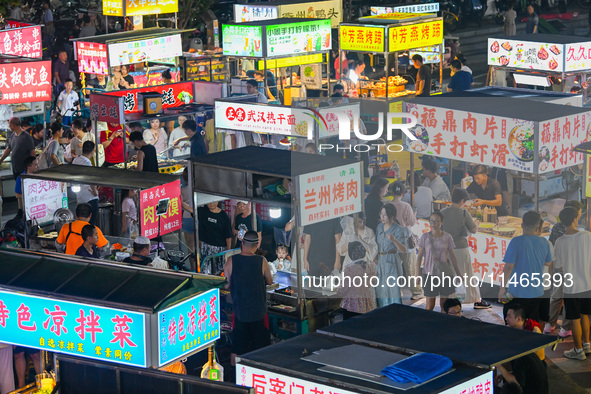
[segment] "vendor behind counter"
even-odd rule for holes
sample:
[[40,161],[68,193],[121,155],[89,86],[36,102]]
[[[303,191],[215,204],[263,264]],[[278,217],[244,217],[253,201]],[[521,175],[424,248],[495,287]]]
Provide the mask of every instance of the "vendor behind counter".
[[498,216],[508,216],[508,211],[502,200],[502,191],[500,183],[495,179],[488,176],[488,167],[481,165],[476,165],[472,170],[474,181],[467,188],[468,193],[473,194],[476,198],[473,204],[475,206],[480,206],[485,205],[495,207],[497,211]]

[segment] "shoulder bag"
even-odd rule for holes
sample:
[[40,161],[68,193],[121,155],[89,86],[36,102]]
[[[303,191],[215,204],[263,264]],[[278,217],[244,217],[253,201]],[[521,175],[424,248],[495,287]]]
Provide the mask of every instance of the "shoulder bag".
[[455,275],[451,264],[449,259],[444,262],[442,262],[437,254],[436,255],[437,251],[435,247],[434,238],[431,231],[429,233],[429,237],[432,249],[433,259],[434,257],[434,263],[433,276],[439,276],[437,277],[445,276],[454,277]]
[[42,152],[37,158],[37,160],[38,166],[40,170],[46,169],[50,167],[50,155],[48,155],[48,149],[51,145],[53,143],[57,141],[55,140],[51,140],[53,141],[50,141]]

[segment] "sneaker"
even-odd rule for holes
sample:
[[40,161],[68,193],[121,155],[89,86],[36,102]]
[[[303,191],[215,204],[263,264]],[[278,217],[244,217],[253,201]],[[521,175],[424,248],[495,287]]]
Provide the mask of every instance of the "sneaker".
[[486,309],[491,308],[491,304],[485,301],[486,300],[482,300],[479,302],[475,302],[474,305],[474,309]]
[[423,296],[425,295],[419,294],[415,294],[417,295],[413,295],[411,298],[411,300],[419,300],[425,297]]
[[564,355],[566,358],[580,360],[586,360],[586,356],[584,350],[578,351],[575,348],[571,348],[573,349],[564,352]]
[[562,338],[565,338],[569,336],[572,336],[572,331],[570,330],[566,330],[562,328],[561,328],[558,335]]
[[591,354],[591,344],[587,343],[583,345],[583,352],[586,354]]
[[[555,326],[554,326],[549,323],[545,323],[545,327],[544,328],[543,333],[548,334],[552,332],[555,328]],[[562,332],[562,329],[561,330]]]

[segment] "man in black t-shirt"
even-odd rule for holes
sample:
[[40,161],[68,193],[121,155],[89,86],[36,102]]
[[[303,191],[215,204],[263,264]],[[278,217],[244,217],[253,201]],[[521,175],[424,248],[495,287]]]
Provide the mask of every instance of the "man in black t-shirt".
[[416,92],[416,96],[426,97],[430,97],[431,81],[431,72],[430,67],[423,63],[423,58],[420,54],[415,54],[412,58],[413,63],[414,67],[418,70],[417,72],[415,88]]
[[140,236],[135,239],[133,245],[133,255],[124,259],[123,262],[147,266],[151,266],[152,261],[149,257],[151,245],[150,240],[146,237]]
[[[218,254],[231,249],[232,237],[232,229],[230,219],[226,213],[219,207],[217,202],[207,204],[207,207],[198,207],[199,236],[201,257],[203,263],[207,257]],[[212,265],[208,265],[202,269],[211,269],[211,272],[203,272],[217,275],[222,272],[225,260],[223,256],[213,257]]]
[[340,255],[337,251],[336,245],[340,242],[342,231],[339,219],[333,219],[304,227],[304,269],[312,276],[326,276],[331,274],[335,269],[340,271],[341,266]]
[[474,182],[471,183],[466,190],[471,194],[475,194],[476,198],[473,205],[477,206],[484,205],[495,207],[497,211],[497,217],[509,215],[502,201],[502,191],[499,182],[495,179],[488,177],[488,168],[483,165],[476,165],[473,169],[473,174]]
[[[233,232],[235,239],[235,248],[240,248],[245,233],[250,230],[254,230],[252,223],[252,214],[250,204],[248,201],[238,201],[236,207],[237,214],[234,220]],[[262,222],[258,214],[255,213],[256,221],[256,232],[257,232],[259,241],[257,246],[260,247],[262,236]]]
[[158,164],[156,150],[154,146],[146,143],[143,138],[143,133],[135,131],[130,134],[129,139],[138,151],[137,154],[137,164],[136,169],[137,171],[152,172],[159,173]]
[[548,378],[545,365],[534,352],[527,355],[511,361],[511,367],[512,371],[507,371],[507,369],[501,365],[497,366],[505,381],[509,383],[511,382],[518,383],[521,387],[523,391],[523,394],[548,394],[549,390],[548,385]]

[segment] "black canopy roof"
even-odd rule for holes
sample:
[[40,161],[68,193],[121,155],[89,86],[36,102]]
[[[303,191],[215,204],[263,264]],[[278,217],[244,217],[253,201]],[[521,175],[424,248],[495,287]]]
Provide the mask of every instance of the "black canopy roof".
[[121,308],[144,312],[152,313],[165,301],[191,285],[192,274],[159,270],[124,264],[85,260],[74,256],[42,253],[17,249],[0,249],[0,287],[38,295],[55,297],[74,302],[81,302],[117,308]]
[[277,149],[252,146],[248,146],[242,148],[230,150],[202,156],[193,159],[193,163],[213,167],[223,168],[280,177],[290,177],[309,173],[348,164],[356,162],[351,160]]
[[478,113],[508,118],[515,118],[537,122],[541,122],[560,117],[585,113],[589,112],[588,108],[552,104],[521,99],[505,97],[452,97],[445,95],[428,97],[418,97],[408,102],[429,106],[432,106],[454,110]]
[[86,166],[68,165],[62,165],[55,167],[42,170],[34,174],[22,175],[22,178],[30,178],[79,184],[99,185],[120,188],[125,188],[146,189],[162,185],[180,179],[180,176],[166,174],[107,168]]

